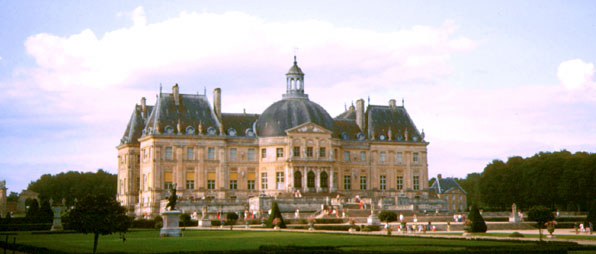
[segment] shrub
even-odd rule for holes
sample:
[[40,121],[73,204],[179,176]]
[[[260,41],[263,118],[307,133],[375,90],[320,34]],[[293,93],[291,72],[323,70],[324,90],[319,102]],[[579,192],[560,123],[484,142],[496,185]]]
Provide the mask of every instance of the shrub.
[[268,218],[266,222],[266,226],[270,228],[272,228],[274,227],[273,222],[276,217],[279,221],[278,226],[281,228],[286,228],[286,225],[284,221],[281,213],[278,206],[277,202],[274,202],[273,201],[271,210],[272,209],[271,213]]
[[180,226],[190,226],[191,224],[191,217],[189,213],[184,213],[180,215],[179,227]]
[[394,212],[389,211],[385,210],[383,211],[381,211],[378,216],[379,220],[383,221],[387,223],[389,222],[396,221],[397,219],[397,214]]
[[514,237],[519,238],[524,237],[524,235],[518,232],[514,232],[510,234],[509,237]]
[[340,218],[323,218],[319,219],[315,219],[315,223],[320,224],[339,224],[344,223],[344,220]]
[[381,229],[379,225],[368,225],[364,226],[361,226],[361,230],[362,232],[366,232],[379,231]]
[[485,222],[481,215],[480,214],[478,208],[474,205],[473,204],[471,211],[469,212],[468,219],[472,223],[466,223],[466,225],[464,229],[466,232],[479,233],[484,233],[487,231],[487,227]]
[[156,216],[153,221],[154,221],[154,227],[155,229],[159,229],[163,227],[163,218],[160,216]]
[[528,220],[533,221],[535,221],[537,226],[539,230],[539,238],[541,242],[542,240],[542,230],[541,230],[546,222],[554,220],[554,216],[550,209],[547,208],[543,206],[532,206],[528,212]]
[[235,224],[239,217],[235,212],[230,212],[226,213],[226,220],[228,224],[229,226],[230,224],[230,229],[231,231],[234,224]]
[[154,228],[155,226],[155,222],[154,220],[142,219],[137,219],[132,222],[132,228]]

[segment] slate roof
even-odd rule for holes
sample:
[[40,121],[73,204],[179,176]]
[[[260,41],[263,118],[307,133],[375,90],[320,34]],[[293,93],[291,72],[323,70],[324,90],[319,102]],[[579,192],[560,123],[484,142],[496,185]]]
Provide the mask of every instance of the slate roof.
[[323,107],[305,98],[286,98],[272,104],[262,113],[256,122],[255,128],[257,136],[263,137],[276,136],[286,136],[285,130],[292,128],[307,122],[311,122],[319,125],[329,130],[334,130],[334,121]]
[[[229,131],[232,129],[236,130],[238,136],[247,136],[247,129],[253,132],[253,126],[259,117],[259,114],[247,114],[239,113],[241,114],[231,113],[222,113],[222,120],[226,135],[230,135]],[[252,136],[255,137],[257,136]]]
[[362,132],[354,120],[346,119],[338,119],[336,118],[334,122],[333,137],[336,138],[344,139],[345,138],[341,136],[345,133],[350,140],[354,140],[357,139],[357,134],[361,132]]
[[304,75],[304,74],[301,69],[297,64],[296,57],[294,57],[294,61],[293,65],[288,71],[286,75],[291,74],[293,74]]
[[135,108],[128,123],[122,138],[120,144],[139,144],[138,139],[142,136],[142,132],[145,127],[148,116],[151,112],[153,110],[153,106],[146,106],[146,114],[144,114],[141,105],[135,105]]
[[180,123],[180,134],[187,134],[185,131],[188,126],[194,127],[194,134],[197,134],[200,123],[202,127],[202,133],[205,134],[208,128],[213,127],[219,134],[219,124],[205,95],[191,94],[179,94],[180,100],[179,105],[175,105],[174,94],[162,93],[158,98],[156,105],[149,118],[145,131],[148,133],[165,133],[164,129],[168,126],[174,129],[173,133],[178,133],[178,123]]
[[454,178],[438,178],[433,184],[430,188],[430,189],[434,189],[438,194],[442,194],[448,192],[452,190],[459,190],[466,195],[466,191],[462,188],[461,187]]
[[354,106],[352,104],[349,109],[346,111],[342,113],[336,117],[335,118],[335,119],[348,120],[356,120],[356,111]]
[[[403,106],[392,106],[368,105],[366,112],[366,116],[367,136],[378,139],[381,134],[388,138],[388,131],[391,130],[392,140],[397,141],[411,141],[409,142],[424,141],[406,110]],[[407,131],[407,139],[406,136],[406,129]]]

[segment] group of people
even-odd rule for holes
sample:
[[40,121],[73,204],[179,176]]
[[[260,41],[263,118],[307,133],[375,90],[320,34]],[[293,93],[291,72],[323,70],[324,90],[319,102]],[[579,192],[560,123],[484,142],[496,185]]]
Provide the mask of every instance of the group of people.
[[578,228],[578,223],[576,222],[574,222],[574,230],[576,234],[582,233],[586,233],[592,234],[593,232],[593,226],[592,222],[587,222],[585,226],[584,223],[580,223]]

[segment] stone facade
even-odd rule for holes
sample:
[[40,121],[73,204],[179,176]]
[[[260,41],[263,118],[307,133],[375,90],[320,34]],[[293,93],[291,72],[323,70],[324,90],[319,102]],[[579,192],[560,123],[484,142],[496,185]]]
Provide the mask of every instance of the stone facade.
[[271,196],[280,198],[312,193],[341,194],[350,197],[394,197],[412,198],[428,196],[427,142],[415,126],[403,106],[397,106],[392,99],[387,106],[369,105],[364,111],[364,100],[360,100],[336,118],[331,118],[325,110],[316,103],[310,101],[304,91],[304,74],[294,61],[294,65],[286,75],[286,94],[261,114],[235,114],[221,113],[221,92],[219,88],[214,90],[213,107],[208,103],[206,94],[180,94],[176,84],[170,94],[160,92],[155,106],[147,106],[143,97],[140,105],[136,105],[118,150],[118,199],[132,215],[152,217],[158,214],[163,205],[162,200],[169,196],[169,185],[175,185],[182,200],[225,200],[231,204],[244,203],[248,206],[248,199],[257,196]]

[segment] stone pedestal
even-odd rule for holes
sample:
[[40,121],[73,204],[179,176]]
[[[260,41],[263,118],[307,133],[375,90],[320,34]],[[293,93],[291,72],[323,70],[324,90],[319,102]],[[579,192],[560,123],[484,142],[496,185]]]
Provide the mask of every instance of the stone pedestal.
[[211,220],[207,219],[200,219],[198,222],[199,227],[210,227],[211,225]]
[[63,226],[61,222],[61,213],[63,209],[62,207],[53,207],[52,209],[54,214],[53,223],[51,229],[51,231],[61,231],[63,230]]
[[160,236],[165,237],[178,237],[182,236],[181,231],[179,227],[179,218],[181,214],[181,212],[177,210],[172,210],[174,211],[165,211],[162,213],[163,221],[163,226],[160,231]]
[[380,221],[376,214],[375,215],[374,213],[370,215],[367,219],[367,224],[370,225],[379,225],[380,223]]

